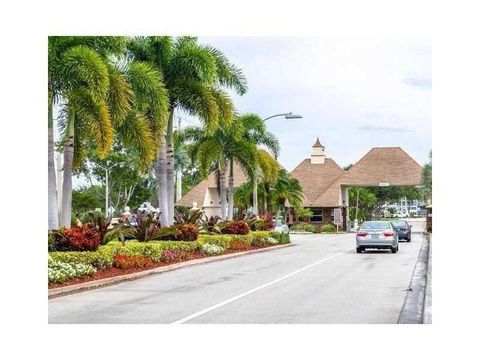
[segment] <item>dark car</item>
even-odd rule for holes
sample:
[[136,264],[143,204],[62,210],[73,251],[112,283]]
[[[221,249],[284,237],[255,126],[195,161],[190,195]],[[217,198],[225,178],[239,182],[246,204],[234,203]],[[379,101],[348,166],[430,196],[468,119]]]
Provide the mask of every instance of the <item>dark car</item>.
[[394,220],[396,221],[391,221],[392,225],[397,233],[398,235],[398,239],[406,239],[408,243],[409,242],[411,241],[411,225],[409,225],[407,221],[403,220]]

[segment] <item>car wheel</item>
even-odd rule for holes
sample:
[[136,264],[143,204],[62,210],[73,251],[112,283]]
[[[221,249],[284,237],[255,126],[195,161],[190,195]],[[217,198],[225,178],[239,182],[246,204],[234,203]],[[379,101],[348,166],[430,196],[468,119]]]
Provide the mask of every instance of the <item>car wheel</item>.
[[357,247],[356,249],[356,253],[362,253],[362,248],[361,247]]
[[411,242],[411,238],[407,238],[407,242]]
[[395,248],[392,247],[391,250],[392,254],[395,254],[398,250],[398,246]]

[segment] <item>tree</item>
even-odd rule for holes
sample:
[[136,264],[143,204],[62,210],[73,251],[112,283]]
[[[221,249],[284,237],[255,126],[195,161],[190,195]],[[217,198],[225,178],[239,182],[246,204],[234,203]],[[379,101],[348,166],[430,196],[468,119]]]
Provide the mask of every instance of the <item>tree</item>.
[[[255,145],[245,140],[242,136],[244,133],[240,119],[236,119],[234,124],[222,127],[218,127],[215,132],[209,133],[200,128],[189,127],[184,130],[183,137],[186,141],[193,141],[189,149],[192,160],[197,162],[200,173],[202,177],[206,177],[213,165],[216,169],[217,179],[221,208],[220,214],[222,219],[231,218],[234,213],[227,210],[227,193],[225,185],[226,173],[228,167],[230,170],[231,188],[233,188],[233,161],[237,161],[249,176],[253,177],[257,161],[257,150]],[[233,203],[233,191],[229,191],[229,203]]]
[[71,213],[71,173],[73,162],[74,142],[74,118],[83,118],[92,127],[97,124],[97,128],[93,135],[99,140],[98,146],[103,153],[111,142],[111,129],[106,102],[106,98],[108,90],[108,69],[105,56],[122,52],[123,38],[119,37],[49,37],[48,48],[48,117],[49,137],[48,141],[49,173],[49,230],[58,227],[58,218],[56,196],[55,172],[53,158],[53,106],[57,103],[63,110],[64,114],[68,119],[64,144],[64,174],[62,206],[60,225],[69,226]]
[[[303,191],[300,184],[297,179],[293,179],[289,173],[284,169],[280,169],[276,176],[276,181],[266,187],[262,180],[258,185],[258,197],[260,202],[264,204],[264,211],[276,212],[279,210],[284,210],[288,200],[289,205],[295,208],[301,208],[303,197]],[[251,179],[237,188],[234,195],[235,205],[237,208],[246,210],[252,206],[253,198],[253,190],[254,188],[253,179]]]
[[221,52],[212,47],[198,44],[196,38],[190,37],[181,37],[174,39],[170,37],[140,37],[129,43],[129,52],[134,58],[152,62],[162,74],[170,95],[169,116],[165,136],[162,136],[162,146],[157,158],[157,165],[156,170],[158,182],[160,208],[165,211],[167,224],[173,223],[174,195],[174,180],[175,166],[173,124],[174,113],[177,109],[181,109],[197,117],[204,122],[206,132],[212,133],[220,122],[229,123],[233,118],[233,105],[229,96],[222,88],[230,88],[242,95],[247,91],[246,80],[241,71],[232,64],[228,60]]
[[250,178],[256,184],[259,170],[262,174],[262,178],[270,183],[275,182],[279,167],[278,162],[266,151],[262,149],[258,149],[258,146],[263,146],[273,153],[276,159],[280,151],[278,139],[272,134],[267,131],[263,119],[255,114],[249,113],[237,117],[234,122],[229,128],[230,138],[229,154],[227,155],[230,161],[230,167],[228,194],[229,203],[228,214],[228,219],[233,219],[234,197],[234,182],[233,165],[234,161],[238,162]]
[[167,93],[161,80],[161,74],[154,68],[148,64],[133,61],[127,62],[122,58],[126,44],[126,39],[122,37],[73,37],[73,43],[85,39],[85,44],[68,47],[62,42],[64,38],[54,37],[50,39],[52,44],[52,72],[60,85],[52,87],[57,89],[58,96],[64,100],[60,105],[62,112],[61,124],[64,132],[64,175],[61,219],[60,226],[70,226],[72,184],[71,179],[72,171],[84,162],[86,145],[94,141],[100,158],[106,157],[115,139],[115,130],[123,144],[136,148],[140,154],[139,162],[145,169],[154,160],[159,144],[156,140],[165,127],[168,107]]
[[426,200],[427,200],[431,199],[432,195],[432,151],[430,151],[429,156],[429,161],[428,163],[424,165],[422,172],[422,183],[424,187],[424,196]]

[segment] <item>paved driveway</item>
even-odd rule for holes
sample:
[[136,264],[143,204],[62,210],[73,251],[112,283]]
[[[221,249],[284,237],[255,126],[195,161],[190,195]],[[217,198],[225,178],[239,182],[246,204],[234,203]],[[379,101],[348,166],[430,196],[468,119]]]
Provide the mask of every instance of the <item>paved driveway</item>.
[[422,239],[422,234],[414,234],[411,243],[400,242],[399,253],[393,255],[388,251],[372,251],[356,255],[354,249],[354,234],[320,235],[292,235],[295,246],[247,256],[189,267],[99,289],[49,300],[49,323],[320,323],[396,323],[398,318],[418,255]]

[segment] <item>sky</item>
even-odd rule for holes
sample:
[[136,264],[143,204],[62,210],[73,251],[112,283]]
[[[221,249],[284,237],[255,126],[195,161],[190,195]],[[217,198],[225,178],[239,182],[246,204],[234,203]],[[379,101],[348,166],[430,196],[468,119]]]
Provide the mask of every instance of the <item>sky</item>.
[[[244,96],[232,95],[237,111],[241,113],[252,112],[264,118],[275,114],[291,112],[302,115],[302,119],[271,118],[267,122],[267,128],[279,138],[281,149],[279,161],[288,170],[292,170],[304,159],[310,156],[313,144],[318,136],[328,156],[332,158],[342,167],[359,160],[370,148],[378,146],[400,146],[421,165],[428,161],[428,154],[432,146],[431,102],[432,98],[432,50],[430,41],[418,39],[339,39],[312,37],[224,37],[200,37],[199,42],[212,45],[220,50],[236,65],[243,70],[248,82],[249,91]],[[177,113],[182,120],[182,127],[200,122],[184,113]]]

